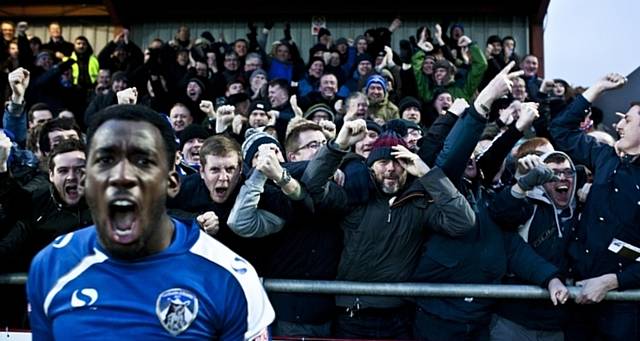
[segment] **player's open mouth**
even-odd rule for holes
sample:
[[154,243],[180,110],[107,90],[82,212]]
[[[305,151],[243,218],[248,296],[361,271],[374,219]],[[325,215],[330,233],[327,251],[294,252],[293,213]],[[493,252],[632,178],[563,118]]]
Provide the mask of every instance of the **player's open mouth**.
[[111,230],[114,241],[123,244],[128,244],[134,241],[136,237],[137,227],[137,205],[132,201],[128,199],[114,199],[109,204],[109,218]]

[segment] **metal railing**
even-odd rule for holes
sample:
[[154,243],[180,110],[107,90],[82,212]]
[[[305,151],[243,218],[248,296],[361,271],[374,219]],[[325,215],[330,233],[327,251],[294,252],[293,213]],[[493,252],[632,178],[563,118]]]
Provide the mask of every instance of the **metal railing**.
[[[310,280],[264,279],[263,283],[266,290],[270,292],[291,293],[303,293],[328,294],[418,297],[460,297],[493,298],[538,299],[549,299],[548,291],[537,286],[525,285],[499,285],[477,284],[393,283],[382,283]],[[606,294],[605,300],[614,301],[640,301],[640,290],[628,290],[626,291],[611,291]],[[23,273],[0,274],[0,284],[21,285],[26,282],[27,274]],[[570,295],[573,299],[581,291],[580,287],[568,287]]]

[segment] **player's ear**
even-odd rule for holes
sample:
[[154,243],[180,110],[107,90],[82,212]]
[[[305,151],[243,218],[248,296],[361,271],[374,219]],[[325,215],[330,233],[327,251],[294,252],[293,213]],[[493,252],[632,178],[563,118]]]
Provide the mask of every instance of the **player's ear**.
[[172,170],[172,171],[168,173],[167,182],[167,195],[172,198],[176,196],[178,193],[180,189],[180,179],[178,173],[174,170]]

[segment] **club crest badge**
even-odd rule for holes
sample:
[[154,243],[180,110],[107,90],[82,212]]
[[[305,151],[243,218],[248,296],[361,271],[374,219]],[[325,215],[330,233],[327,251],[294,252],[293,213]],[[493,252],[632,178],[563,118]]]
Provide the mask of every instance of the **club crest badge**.
[[179,288],[172,288],[161,293],[158,297],[156,303],[156,313],[162,326],[172,335],[175,336],[186,330],[197,317],[198,309],[198,299],[194,294],[187,290]]

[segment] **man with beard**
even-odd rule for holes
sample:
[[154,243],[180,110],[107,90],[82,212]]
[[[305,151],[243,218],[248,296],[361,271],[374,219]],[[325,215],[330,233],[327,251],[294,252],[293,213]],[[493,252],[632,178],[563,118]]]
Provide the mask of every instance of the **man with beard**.
[[[253,268],[249,263],[209,236],[197,224],[172,219],[166,212],[165,203],[168,196],[174,196],[180,188],[179,178],[173,168],[176,147],[171,127],[163,116],[146,107],[131,105],[116,105],[108,108],[94,120],[87,133],[88,148],[86,172],[87,201],[96,225],[62,236],[36,256],[29,273],[27,291],[31,307],[30,320],[34,339],[154,338],[158,339],[179,336],[192,339],[254,340],[267,338],[266,326],[273,320],[274,314]],[[170,318],[172,304],[178,304],[185,309]]]
[[[517,183],[508,190],[503,190],[489,205],[490,216],[504,229],[515,231],[543,258],[557,267],[560,275],[565,278],[570,275],[567,254],[567,247],[573,236],[578,220],[575,197],[576,171],[571,159],[562,152],[553,151],[540,156],[532,154],[521,157],[518,161]],[[564,306],[553,306],[548,302],[533,300],[526,300],[521,302],[505,301],[500,302],[491,332],[492,340],[507,340],[531,338],[540,338],[546,340],[563,340],[563,330],[567,324],[568,312]],[[507,276],[505,282],[509,284],[526,284],[512,276]],[[533,182],[525,180],[528,173],[533,173],[527,178],[539,181]]]
[[636,302],[601,302],[608,291],[640,288],[640,265],[636,260],[635,251],[625,252],[640,247],[640,164],[640,102],[634,102],[616,125],[620,138],[613,147],[600,143],[580,129],[580,124],[589,112],[590,105],[604,92],[621,87],[628,81],[620,74],[612,73],[603,77],[581,95],[577,96],[566,109],[551,122],[550,132],[558,148],[569,154],[576,164],[582,164],[594,172],[593,182],[582,213],[575,238],[569,248],[569,255],[577,284],[583,288],[576,298],[577,304],[585,304],[574,312],[568,338],[578,340],[606,339],[629,340],[640,340],[640,332],[637,327],[640,314],[640,304]]
[[[429,235],[438,234],[461,237],[474,226],[473,210],[438,167],[431,170],[419,157],[408,150],[401,139],[392,133],[382,134],[376,141],[367,159],[373,184],[366,202],[353,205],[342,188],[327,186],[329,178],[335,171],[350,147],[364,138],[367,132],[365,120],[346,121],[337,137],[322,148],[308,166],[303,178],[306,187],[318,209],[327,209],[339,219],[344,235],[344,247],[338,267],[337,279],[353,281],[398,282],[406,281],[415,267],[423,243]],[[366,338],[406,339],[411,338],[411,308],[404,299],[395,297],[376,297],[361,295],[342,295],[335,298],[339,313],[335,325],[337,337]]]
[[62,59],[65,61],[69,59],[75,60],[77,62],[72,65],[72,80],[73,84],[86,91],[87,95],[92,89],[97,79],[100,68],[98,58],[93,54],[93,50],[87,38],[83,36],[78,36],[75,40],[73,53],[67,58]]

